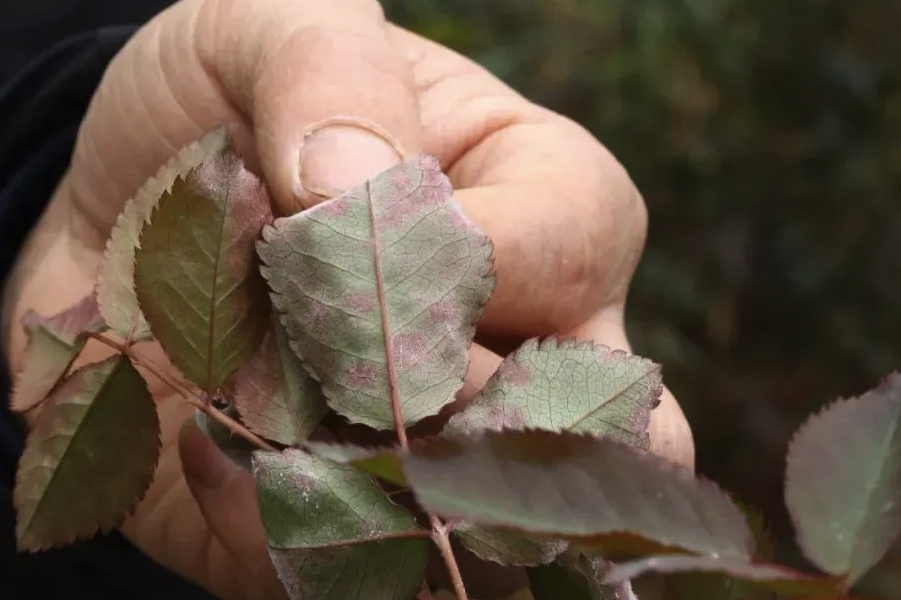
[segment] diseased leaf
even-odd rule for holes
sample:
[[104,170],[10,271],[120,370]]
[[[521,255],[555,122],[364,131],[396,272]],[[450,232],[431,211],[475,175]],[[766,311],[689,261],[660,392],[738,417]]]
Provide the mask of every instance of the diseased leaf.
[[305,448],[314,455],[327,461],[342,465],[352,466],[361,471],[369,473],[400,486],[408,486],[402,467],[401,457],[394,450],[387,448],[368,448],[346,444],[339,444],[324,442],[311,442],[304,443]]
[[663,387],[660,366],[649,360],[609,347],[553,338],[540,342],[532,338],[508,357],[464,411],[452,417],[445,429],[445,433],[466,433],[486,430],[537,428],[558,431],[583,432],[612,438],[641,449],[648,449],[649,443],[648,428],[651,410],[658,404]]
[[405,476],[423,508],[437,515],[577,542],[584,547],[638,553],[682,551],[748,560],[752,551],[752,541],[741,511],[713,483],[696,479],[689,470],[651,454],[642,454],[614,440],[579,434],[529,430],[521,431],[486,432],[479,436],[427,439],[411,443],[410,452],[401,454]]
[[534,539],[520,533],[485,527],[463,521],[456,526],[453,533],[466,548],[482,559],[505,565],[532,566],[550,563],[568,547],[568,543],[560,540]]
[[310,376],[289,346],[287,336],[282,326],[274,318],[272,327],[267,333],[261,346],[254,356],[229,378],[227,384],[232,390],[236,407],[245,425],[253,431],[267,438],[285,445],[294,445],[306,439],[327,414],[328,407],[322,394],[320,384]]
[[185,187],[185,177],[205,160],[222,151],[228,144],[227,130],[222,127],[185,147],[142,186],[133,199],[128,200],[113,229],[106,248],[105,261],[99,273],[98,291],[100,312],[113,330],[125,339],[144,341],[151,339],[151,333],[145,318],[138,305],[134,281],[135,250],[140,245],[139,241],[142,230],[163,194],[179,193]]
[[253,470],[257,485],[260,510],[274,565],[291,599],[342,600],[409,600],[420,587],[428,560],[430,542],[411,514],[402,508],[391,503],[369,476],[350,467],[328,462],[296,449],[290,448],[280,453],[258,451],[253,454]]
[[20,549],[35,550],[66,544],[119,526],[142,498],[150,485],[160,451],[160,427],[155,405],[145,382],[137,371],[125,357],[117,355],[79,369],[64,381],[48,399],[30,434],[18,468],[14,502],[17,512],[17,536]]
[[379,429],[394,429],[396,412],[407,426],[436,413],[453,399],[462,386],[476,322],[495,284],[490,272],[492,245],[485,235],[463,215],[453,197],[450,184],[434,158],[418,157],[392,168],[342,196],[276,222],[265,230],[257,249],[264,265],[261,269],[272,290],[272,298],[290,338],[293,348],[321,383],[330,407],[351,421]]
[[141,234],[140,245],[135,251],[134,283],[140,306],[154,336],[186,378],[211,393],[230,375],[247,361],[259,347],[269,325],[270,308],[265,282],[259,274],[254,247],[262,227],[272,219],[269,196],[264,184],[244,166],[242,159],[225,143],[204,158],[202,163],[172,185],[171,191],[163,194]]
[[[604,579],[609,585],[630,580],[651,572],[667,574],[696,573],[723,575],[746,586],[733,590],[746,595],[748,588],[792,596],[802,596],[808,600],[821,599],[835,599],[841,592],[839,581],[833,578],[813,577],[778,565],[756,564],[741,560],[716,558],[705,556],[666,555],[668,556],[655,556],[613,565],[605,574]],[[749,596],[732,595],[736,599]]]
[[93,292],[76,304],[50,317],[45,317],[31,310],[25,313],[22,320],[26,333],[27,342],[22,369],[16,377],[10,406],[13,411],[24,412],[41,403],[65,375],[83,348],[87,339],[83,333],[90,332],[100,333],[107,327],[99,313],[96,296]]
[[879,387],[857,398],[838,401],[812,417],[797,431],[789,447],[786,478],[786,501],[795,525],[800,546],[811,562],[828,573],[847,576],[852,583],[878,562],[898,538],[901,531],[901,374],[893,373]]
[[[445,428],[445,433],[464,433],[488,430],[535,428],[559,431],[585,432],[618,440],[640,449],[649,448],[648,428],[651,410],[657,405],[663,388],[660,366],[646,359],[604,346],[550,338],[539,343],[537,339],[529,340],[508,357],[464,411],[452,417]],[[565,549],[565,544],[534,540],[518,532],[504,532],[473,525],[459,536],[465,546],[482,558],[503,564],[532,565],[547,563]]]

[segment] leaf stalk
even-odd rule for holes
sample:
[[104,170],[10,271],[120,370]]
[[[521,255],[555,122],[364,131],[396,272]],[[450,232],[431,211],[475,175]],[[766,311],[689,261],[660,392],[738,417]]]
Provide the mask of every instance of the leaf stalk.
[[249,430],[240,423],[219,410],[204,398],[200,398],[184,385],[164,373],[165,372],[149,359],[138,352],[133,347],[118,342],[98,333],[92,332],[86,332],[87,336],[117,351],[128,358],[137,367],[142,367],[152,375],[168,386],[190,404],[226,428],[232,433],[241,437],[258,448],[267,451],[278,452],[276,448]]

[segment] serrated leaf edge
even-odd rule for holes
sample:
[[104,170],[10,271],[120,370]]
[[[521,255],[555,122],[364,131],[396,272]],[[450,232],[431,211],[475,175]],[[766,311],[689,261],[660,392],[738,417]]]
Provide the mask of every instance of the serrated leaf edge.
[[[171,191],[174,184],[178,179],[184,180],[191,171],[198,167],[211,152],[230,144],[227,127],[221,126],[199,139],[190,143],[158,169],[156,175],[149,178],[132,198],[127,201],[114,226],[104,252],[104,261],[98,272],[98,301],[100,313],[113,330],[125,339],[131,335],[133,341],[146,341],[152,339],[152,334],[137,300],[134,278],[134,254],[140,243],[141,232],[150,219],[162,195]],[[112,304],[115,300],[108,288],[110,279],[116,279],[134,298],[135,310],[128,325],[119,325]],[[128,250],[130,264],[128,270],[130,281],[126,281],[119,277],[113,252],[120,245]]]
[[[824,405],[817,411],[807,417],[791,436],[786,454],[786,465],[784,477],[785,503],[795,534],[797,544],[805,558],[820,569],[829,574],[836,577],[847,577],[850,573],[835,573],[826,568],[817,557],[813,556],[807,547],[795,509],[788,500],[789,482],[792,462],[797,459],[796,449],[810,428],[815,425],[837,407],[845,406],[864,401],[865,396],[872,393],[877,393],[890,385],[893,379],[898,380],[897,385],[901,386],[901,371],[893,371],[882,379],[878,385],[855,396],[841,397]],[[894,543],[901,539],[900,532]]]
[[[430,441],[441,440],[453,441],[463,445],[467,441],[477,441],[484,437],[502,437],[507,434],[536,433],[588,439],[595,441],[601,440],[605,443],[617,446],[636,455],[641,460],[656,463],[661,470],[666,470],[681,479],[693,481],[698,487],[705,488],[730,504],[744,527],[745,548],[749,557],[754,555],[755,545],[752,533],[747,523],[747,517],[734,502],[731,494],[726,491],[716,482],[696,474],[684,466],[652,453],[640,453],[627,444],[608,438],[602,438],[582,432],[550,432],[542,428],[531,428],[493,430],[470,434],[437,435],[411,440],[407,451],[396,451],[401,458],[401,468],[408,481],[411,492],[419,505],[425,510],[429,510],[404,469],[405,465],[404,456],[411,454],[418,448],[427,447]],[[512,531],[523,532],[537,537],[554,539],[567,537],[568,533],[557,531],[528,531],[516,526],[512,526],[501,523],[478,520],[475,524]],[[650,539],[631,531],[615,530],[607,530],[586,537],[615,536],[622,533],[645,539]],[[463,520],[461,515],[445,514],[441,511],[430,511],[439,516],[455,520]],[[656,545],[687,552],[679,546],[668,545],[652,540]],[[575,536],[571,544],[580,545]]]
[[[137,508],[146,495],[153,483],[154,475],[162,448],[161,428],[158,412],[155,407],[154,414],[156,418],[156,446],[157,454],[151,476],[146,479],[146,484],[135,496],[131,503],[115,517],[100,523],[90,532],[84,531],[69,539],[58,539],[54,542],[34,545],[23,545],[19,539],[18,522],[16,528],[17,549],[24,552],[35,553],[50,549],[63,547],[79,541],[91,539],[98,535],[104,535],[121,526],[130,516],[134,515]],[[81,371],[100,364],[113,357],[109,357],[103,360],[84,365],[70,375],[66,379],[73,377]],[[129,360],[123,355],[118,355],[117,359],[120,363],[110,373],[107,379],[111,378],[114,372],[120,368],[121,364]],[[29,434],[22,456],[37,442]],[[20,477],[24,475],[21,469],[17,468],[14,490],[14,495],[20,483]],[[18,502],[14,501],[17,513],[18,511]],[[146,386],[146,379],[141,375]]]
[[[472,321],[466,328],[471,341],[475,333],[476,325],[484,313],[484,309],[496,289],[497,281],[495,266],[496,261],[494,244],[487,234],[464,213],[461,206],[454,196],[451,189],[446,202],[476,233],[473,237],[478,239],[490,249],[482,277],[487,287],[486,300],[478,303]],[[298,347],[299,341],[291,337],[285,322],[286,312],[279,309],[276,299],[281,295],[273,291],[270,286],[270,297],[272,301],[272,307],[285,331],[290,346],[310,376],[320,384],[320,388],[331,410],[335,410],[332,404],[335,399],[335,393],[325,390],[322,379],[315,371]],[[278,231],[280,224],[292,217],[279,217],[263,228],[261,238],[256,244],[261,274],[268,284],[269,274],[274,267],[268,264],[260,253],[260,246],[270,243],[270,236],[273,231]],[[451,181],[442,170],[436,158],[428,155],[421,155],[407,160],[431,161],[449,187]],[[316,207],[343,200],[357,189],[353,188],[344,193],[322,203]],[[339,413],[351,423],[369,426],[345,414]],[[420,420],[439,414],[440,410],[434,413],[422,416]],[[471,356],[467,355],[467,372],[471,362]],[[404,424],[406,429],[416,424],[415,423]],[[463,385],[462,379],[458,393]]]

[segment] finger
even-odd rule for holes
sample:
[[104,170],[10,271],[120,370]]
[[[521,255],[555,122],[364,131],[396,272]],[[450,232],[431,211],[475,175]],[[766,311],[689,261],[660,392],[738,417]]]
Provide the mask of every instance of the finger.
[[[73,189],[78,205],[103,234],[108,231],[126,198],[179,148],[224,122],[252,128],[256,156],[281,214],[291,213],[322,198],[305,192],[302,180],[312,189],[346,189],[398,162],[398,148],[384,141],[388,135],[407,153],[418,152],[421,138],[418,111],[408,61],[388,42],[382,10],[377,0],[191,0],[177,4],[147,25],[111,64],[83,124],[73,160]],[[342,117],[328,127],[316,127],[332,117]],[[366,123],[364,128],[346,123]]]
[[284,598],[284,590],[278,583],[277,575],[269,556],[264,529],[261,521],[254,480],[251,473],[235,465],[216,445],[211,438],[198,429],[193,419],[188,419],[183,425],[179,439],[179,451],[186,482],[207,523],[223,547],[233,555],[255,577],[260,587],[260,598]]
[[[389,42],[381,6],[374,0],[344,0],[326,3],[290,0],[207,2],[212,8],[201,14],[198,51],[203,62],[217,75],[229,97],[252,118],[261,165],[280,205],[287,213],[297,210],[297,198],[306,206],[318,200],[305,189],[343,190],[352,187],[399,161],[397,149],[386,142],[386,134],[392,137],[407,151],[419,151],[420,124],[412,77],[407,60]],[[319,124],[338,116],[350,118],[334,120],[335,126],[319,129]],[[254,18],[253,34],[248,35],[247,20]],[[371,124],[368,128],[351,125],[354,121]]]
[[419,94],[424,152],[436,155],[451,177],[463,210],[488,233],[494,243],[498,283],[479,326],[486,333],[521,337],[548,334],[569,329],[586,320],[602,306],[621,304],[644,243],[647,218],[643,201],[625,170],[591,134],[570,120],[532,104],[476,64],[435,43],[396,28],[391,34],[410,59]]

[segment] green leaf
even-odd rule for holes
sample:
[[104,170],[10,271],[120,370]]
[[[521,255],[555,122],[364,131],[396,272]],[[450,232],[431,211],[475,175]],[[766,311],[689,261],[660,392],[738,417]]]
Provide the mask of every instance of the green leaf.
[[556,563],[527,568],[531,594],[534,600],[595,600],[588,579],[581,573],[568,569]]
[[[721,589],[731,594],[725,598],[743,599],[756,592],[774,593],[813,600],[818,598],[832,600],[842,593],[840,582],[834,578],[814,577],[781,566],[768,564],[755,564],[742,560],[716,558],[708,556],[665,555],[649,557],[625,563],[615,564],[605,573],[604,581],[610,584],[624,582],[652,572],[672,575],[685,573],[723,575],[727,577],[725,581],[708,578],[707,583],[714,585],[722,585]],[[695,580],[695,584],[701,584],[703,580]]]
[[649,443],[648,428],[651,410],[657,406],[663,389],[660,366],[649,360],[609,347],[553,338],[540,342],[536,339],[529,340],[508,357],[464,411],[452,417],[445,429],[445,433],[465,433],[486,430],[536,428],[558,431],[583,432],[612,438],[641,449],[648,449]]
[[12,410],[22,412],[26,411],[41,403],[65,376],[87,341],[86,332],[100,333],[107,327],[99,313],[96,296],[93,292],[76,304],[50,317],[45,317],[32,310],[27,311],[22,319],[27,339],[22,368],[16,378],[10,404]]
[[220,152],[228,144],[227,131],[222,127],[185,147],[142,186],[133,199],[128,200],[113,229],[106,248],[105,261],[99,273],[98,291],[100,312],[113,330],[125,339],[144,341],[151,339],[151,333],[144,316],[139,307],[135,291],[134,272],[135,253],[142,230],[162,195],[180,192],[185,186],[185,177],[210,157]]
[[741,509],[745,516],[747,525],[753,536],[755,549],[754,558],[756,562],[769,562],[775,560],[776,550],[776,544],[774,540],[768,523],[763,513],[758,509],[748,504],[739,501],[735,501],[736,505]]
[[281,580],[292,599],[341,600],[409,600],[421,586],[429,556],[428,532],[420,527],[410,513],[391,502],[369,476],[350,467],[328,462],[294,448],[278,453],[257,451],[253,455],[253,470],[257,485],[260,510],[273,560]]
[[[464,411],[452,417],[445,428],[445,433],[463,433],[487,430],[538,428],[549,430],[583,432],[612,438],[641,449],[649,448],[648,428],[651,410],[657,406],[663,388],[660,366],[646,359],[604,346],[551,338],[540,342],[536,339],[529,340],[508,357]],[[535,565],[549,562],[565,549],[565,544],[535,540],[516,532],[503,532],[469,524],[459,535],[461,542],[481,558],[509,565]]]
[[462,385],[476,322],[495,284],[490,274],[492,245],[485,235],[463,215],[452,196],[450,184],[433,157],[418,157],[392,168],[342,196],[276,222],[265,230],[258,251],[264,265],[261,269],[272,290],[272,298],[290,338],[292,348],[321,382],[330,407],[351,421],[380,429],[395,429],[395,415],[408,426],[450,404]]
[[229,378],[227,385],[231,388],[237,410],[246,426],[251,430],[269,439],[285,445],[294,445],[307,439],[329,411],[318,382],[310,376],[289,346],[287,336],[282,326],[274,319],[273,326],[267,333],[260,348],[252,358]]
[[857,398],[836,402],[810,418],[796,433],[789,447],[786,477],[786,501],[797,531],[798,542],[810,561],[828,573],[847,576],[851,583],[856,581],[881,559],[899,537],[901,530],[901,374],[893,373],[879,387]]
[[441,516],[577,542],[584,547],[638,553],[682,551],[748,560],[753,544],[741,511],[712,483],[696,479],[689,470],[651,454],[640,453],[616,441],[582,434],[529,431],[486,432],[479,436],[428,439],[411,443],[409,452],[400,454],[406,479],[424,509]]
[[259,273],[254,248],[262,227],[272,219],[268,192],[258,178],[245,168],[244,163],[228,144],[224,144],[204,158],[202,163],[173,184],[171,191],[163,194],[152,214],[150,223],[145,225],[135,255],[134,283],[139,303],[154,336],[186,378],[211,393],[230,375],[247,361],[259,347],[269,326],[270,307],[265,283]]
[[36,550],[64,544],[118,527],[143,497],[150,485],[160,451],[160,426],[154,402],[143,378],[125,357],[119,355],[88,365],[73,373],[52,394],[30,433],[18,469],[14,498],[17,515],[17,536],[20,549]]

